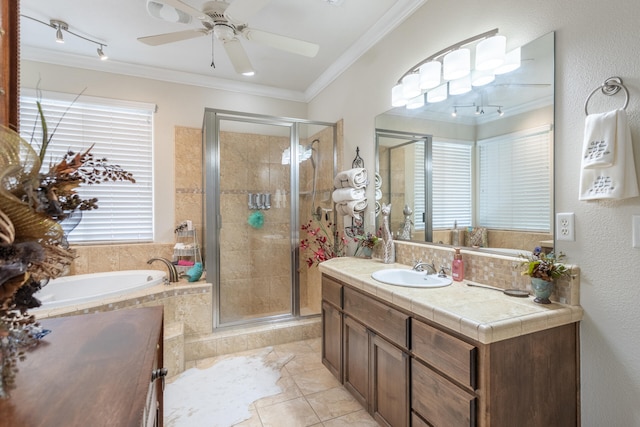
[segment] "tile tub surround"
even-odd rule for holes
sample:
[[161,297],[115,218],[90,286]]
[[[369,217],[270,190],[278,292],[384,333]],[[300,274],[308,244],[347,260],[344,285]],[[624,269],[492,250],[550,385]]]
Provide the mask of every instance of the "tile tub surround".
[[92,302],[65,307],[31,310],[38,320],[50,318],[136,308],[162,305],[164,309],[164,365],[169,371],[169,377],[184,371],[185,361],[185,339],[193,335],[212,334],[212,285],[204,282],[190,283],[185,281],[177,284],[167,285],[162,284],[123,295]]
[[[466,286],[467,281],[455,282],[447,287],[431,289],[420,289],[386,285],[371,278],[371,274],[379,269],[398,268],[411,268],[407,265],[397,264],[385,264],[380,260],[345,257],[331,259],[321,264],[320,268],[322,272],[399,307],[479,342],[487,344],[579,321],[583,318],[583,311],[580,306],[555,303],[544,305],[534,303],[532,296],[526,299],[510,297],[496,291]],[[485,284],[494,285],[490,282]]]

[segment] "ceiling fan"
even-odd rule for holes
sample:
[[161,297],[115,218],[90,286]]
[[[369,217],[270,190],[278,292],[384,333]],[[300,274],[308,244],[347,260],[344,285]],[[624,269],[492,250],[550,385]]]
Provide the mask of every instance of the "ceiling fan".
[[140,42],[153,46],[176,42],[213,34],[223,45],[225,50],[237,73],[245,75],[251,75],[255,72],[244,48],[240,42],[239,35],[247,40],[303,56],[314,57],[319,49],[319,45],[281,35],[251,28],[247,24],[248,20],[268,4],[271,0],[235,0],[230,4],[223,1],[211,1],[204,4],[201,11],[179,0],[147,0],[147,9],[151,15],[161,19],[177,22],[188,23],[194,18],[200,21],[202,28],[196,28],[175,32],[137,38]]

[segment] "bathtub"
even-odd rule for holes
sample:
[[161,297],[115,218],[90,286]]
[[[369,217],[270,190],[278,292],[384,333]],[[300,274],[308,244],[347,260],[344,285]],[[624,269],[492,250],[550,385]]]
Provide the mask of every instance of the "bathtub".
[[100,301],[106,298],[115,297],[163,283],[167,273],[157,270],[127,270],[102,273],[75,275],[63,277],[52,280],[34,295],[43,303],[39,309],[48,309],[66,306],[71,306],[94,301]]

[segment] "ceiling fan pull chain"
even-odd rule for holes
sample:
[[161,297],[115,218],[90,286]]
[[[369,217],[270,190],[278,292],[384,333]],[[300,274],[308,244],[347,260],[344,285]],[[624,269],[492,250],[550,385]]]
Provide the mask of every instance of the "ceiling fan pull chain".
[[213,31],[211,34],[211,62],[210,67],[214,68],[215,70],[214,53],[215,37]]

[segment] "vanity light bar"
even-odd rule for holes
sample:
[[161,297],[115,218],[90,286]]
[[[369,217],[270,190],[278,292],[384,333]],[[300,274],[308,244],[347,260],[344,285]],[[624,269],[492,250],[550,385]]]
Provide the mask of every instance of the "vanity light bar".
[[[520,67],[520,47],[506,54],[506,37],[498,34],[497,28],[469,38],[443,49],[419,62],[404,73],[392,89],[392,107],[411,105],[415,109],[415,103],[408,102],[427,91],[427,102],[438,102],[447,98],[446,94],[442,95],[443,87],[448,87],[449,95],[459,95],[470,91],[475,87],[482,86],[492,82],[496,75],[512,71]],[[466,46],[477,42],[475,53],[475,68],[471,68],[471,50]],[[430,92],[435,92],[430,96]]]

